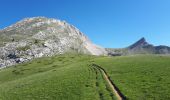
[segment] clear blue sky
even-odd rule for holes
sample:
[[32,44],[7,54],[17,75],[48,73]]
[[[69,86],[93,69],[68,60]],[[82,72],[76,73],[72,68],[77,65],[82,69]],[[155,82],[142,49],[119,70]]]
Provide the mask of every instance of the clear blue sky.
[[0,27],[1,29],[14,23],[26,17],[42,16],[64,20],[74,25],[87,35],[93,42],[104,47],[111,47],[116,48],[125,47],[131,44],[136,41],[142,37],[144,37],[150,42],[155,45],[160,45],[158,44],[166,45],[170,45],[170,0],[0,0]]

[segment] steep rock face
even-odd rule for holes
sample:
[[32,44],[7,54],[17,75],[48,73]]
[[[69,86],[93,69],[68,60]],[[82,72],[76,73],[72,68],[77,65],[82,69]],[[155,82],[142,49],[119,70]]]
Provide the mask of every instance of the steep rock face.
[[128,47],[130,49],[138,48],[149,45],[146,41],[146,39],[145,38],[141,38],[141,39],[137,41],[137,42]]
[[2,30],[0,30],[0,67],[3,68],[3,67],[12,65],[30,60],[34,58],[45,56],[51,56],[57,54],[62,54],[68,52],[73,52],[86,54],[97,55],[105,55],[106,53],[105,49],[94,44],[81,32],[75,27],[69,24],[64,21],[57,20],[55,19],[51,19],[43,17],[35,17],[33,18],[27,18],[20,21],[15,24],[8,27]]
[[148,43],[145,38],[141,38],[141,39],[127,48],[129,54],[145,54],[152,53],[150,54],[155,53],[155,49],[154,46]]

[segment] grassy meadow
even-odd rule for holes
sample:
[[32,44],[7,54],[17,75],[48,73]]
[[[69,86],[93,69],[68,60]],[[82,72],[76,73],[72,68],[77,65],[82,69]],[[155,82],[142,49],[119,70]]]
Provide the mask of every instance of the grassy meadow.
[[170,57],[166,56],[156,55],[145,55],[131,56],[109,57],[100,57],[85,55],[68,54],[51,57],[47,57],[38,59],[25,63],[14,66],[0,70],[0,100],[117,100],[115,95],[110,88],[110,87],[102,75],[101,71],[93,66],[94,63],[100,66],[105,69],[107,73],[110,77],[112,81],[126,97],[127,99],[132,100],[169,100],[170,98],[170,62]]
[[109,87],[103,78],[102,74],[97,70],[91,66],[91,64],[90,60],[94,58],[94,56],[82,55],[61,55],[59,56],[36,59],[32,61],[27,63],[21,64],[15,66],[0,70],[0,100],[116,100],[113,93],[111,92]]
[[113,57],[101,57],[94,60],[96,64],[97,64],[103,67],[107,72],[111,78],[112,80],[124,95],[130,100],[169,100],[170,98],[170,57],[166,56],[156,55],[139,55],[135,56],[131,56]]

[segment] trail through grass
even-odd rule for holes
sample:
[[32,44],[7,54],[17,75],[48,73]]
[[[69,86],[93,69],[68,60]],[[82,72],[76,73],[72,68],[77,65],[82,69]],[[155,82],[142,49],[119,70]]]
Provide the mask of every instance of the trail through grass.
[[107,72],[111,78],[112,80],[120,90],[128,99],[133,100],[169,100],[170,98],[170,77],[169,79],[170,73],[170,57],[166,56],[156,55],[140,55],[136,56],[132,56],[116,57],[103,57],[97,58],[93,61],[97,64],[103,67]]
[[94,69],[90,66],[91,64],[90,60],[96,57],[93,56],[83,55],[61,55],[59,56],[37,59],[30,62],[18,65],[8,68],[0,70],[0,100],[113,100],[114,96],[110,92],[100,72],[100,71]]

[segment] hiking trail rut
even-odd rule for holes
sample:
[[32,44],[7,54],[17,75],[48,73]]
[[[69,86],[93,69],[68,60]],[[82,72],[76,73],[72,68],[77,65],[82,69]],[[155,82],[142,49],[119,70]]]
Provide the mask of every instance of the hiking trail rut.
[[91,65],[95,67],[99,70],[100,70],[103,75],[105,80],[108,84],[110,87],[112,91],[115,95],[118,100],[126,100],[126,98],[120,91],[116,86],[111,80],[110,78],[104,69],[98,65],[94,64]]

